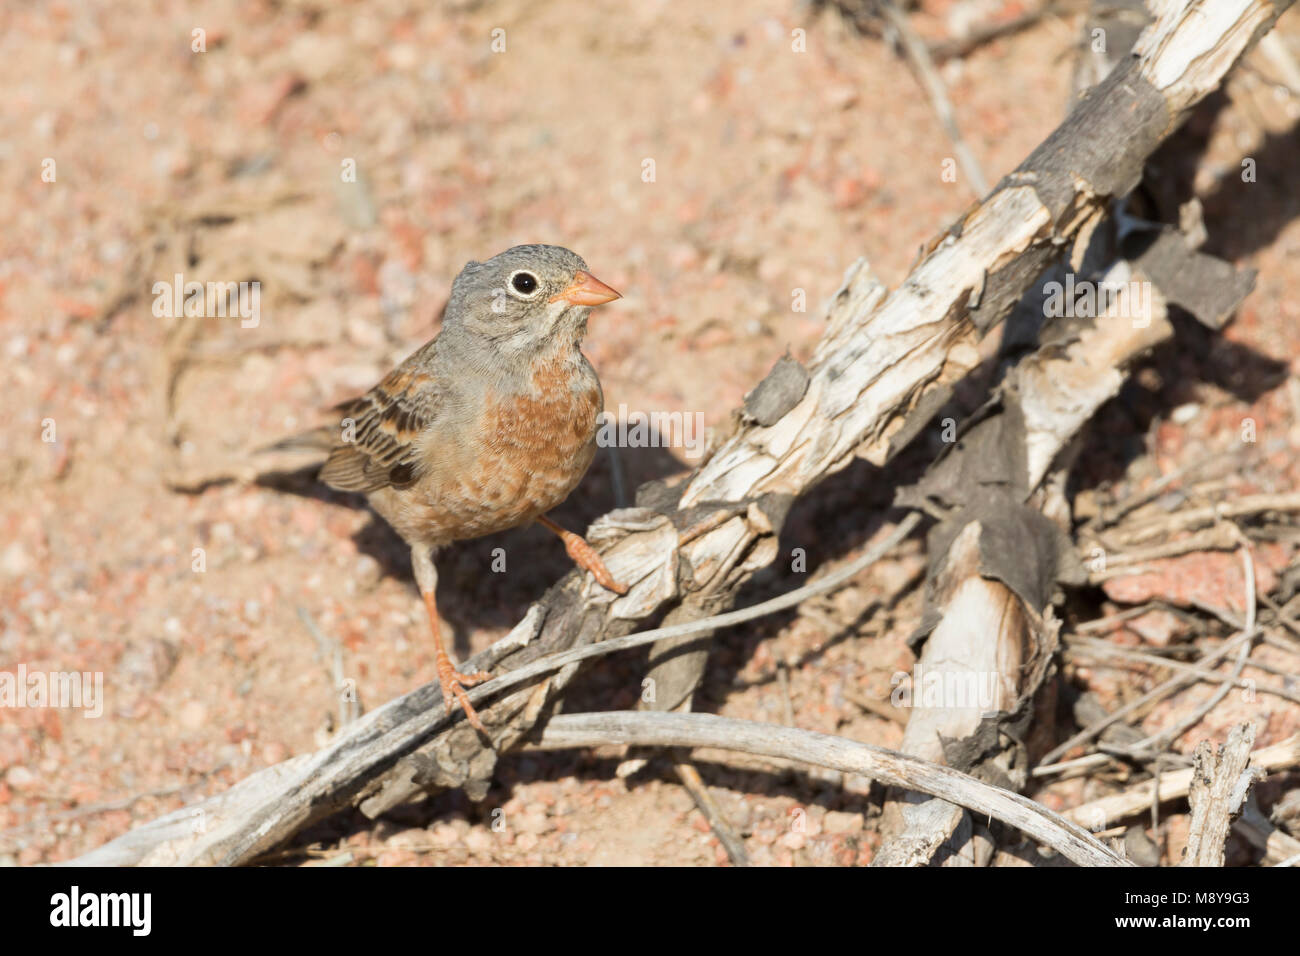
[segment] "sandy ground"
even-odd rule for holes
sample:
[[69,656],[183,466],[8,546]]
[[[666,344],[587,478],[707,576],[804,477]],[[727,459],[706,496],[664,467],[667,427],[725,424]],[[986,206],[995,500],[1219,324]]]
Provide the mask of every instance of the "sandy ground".
[[[226,479],[252,448],[319,421],[318,410],[360,392],[435,332],[450,282],[464,262],[528,240],[569,245],[626,298],[594,316],[586,350],[602,377],[608,407],[698,413],[714,429],[783,352],[806,358],[821,332],[821,306],[853,259],[864,255],[887,285],[900,282],[921,246],[976,198],[939,174],[951,148],[907,65],[884,44],[785,0],[661,2],[264,3],[217,0],[197,15],[179,4],[133,5],[132,15],[78,2],[20,5],[0,11],[0,162],[7,222],[0,239],[0,384],[7,399],[0,437],[0,670],[101,672],[103,715],[56,708],[0,709],[0,862],[28,864],[66,859],[329,738],[336,709],[331,663],[302,622],[303,613],[343,649],[344,669],[370,708],[434,677],[432,649],[402,543],[351,496],[299,494]],[[1080,468],[1082,485],[1121,496],[1210,451],[1241,457],[1223,494],[1299,488],[1300,200],[1292,180],[1300,162],[1300,98],[1281,93],[1263,68],[1240,70],[1198,179],[1213,251],[1261,271],[1256,290],[1222,338],[1201,335],[1159,353],[1095,422]],[[620,751],[506,757],[484,803],[445,793],[372,822],[349,815],[315,828],[274,862],[350,859],[353,864],[719,864],[726,855],[665,765],[619,778]],[[924,557],[915,541],[826,600],[719,636],[696,708],[896,745],[902,726],[854,704],[853,697],[888,697],[891,674],[909,668]],[[872,859],[881,794],[863,782],[789,771],[758,761],[706,753],[700,768],[758,864],[849,865]],[[942,70],[970,145],[992,181],[1011,169],[1063,116],[1080,19],[1071,14],[994,43]],[[561,545],[535,527],[455,547],[441,559],[441,602],[462,657],[500,637],[564,566]],[[859,467],[795,509],[782,546],[807,548],[811,571],[853,556],[900,476]],[[153,285],[179,274],[201,281],[260,282],[260,321],[157,317]],[[644,656],[623,654],[587,671],[570,709],[634,707]],[[1223,734],[1242,713],[1262,723],[1261,746],[1296,730],[1296,706],[1266,697],[1220,707],[1178,747]],[[943,40],[969,15],[1010,17],[1020,3],[933,0],[913,20],[924,37]],[[610,458],[602,456],[560,517],[578,527],[615,504]],[[627,487],[689,466],[684,448],[624,450]],[[1155,683],[1142,668],[1066,673],[1116,703]],[[1217,573],[1224,607],[1241,598],[1233,556],[1148,581],[1152,593]],[[1105,784],[1071,781],[1038,792],[1052,806],[1069,806]],[[741,597],[748,603],[804,580],[777,567]],[[1082,596],[1073,617],[1117,608],[1099,591]],[[1276,578],[1292,559],[1294,541],[1259,559]],[[1260,440],[1247,449],[1236,437],[1243,418],[1256,420]],[[1237,182],[1241,156],[1258,158],[1258,182]],[[487,574],[493,547],[507,549],[509,573]],[[1134,644],[1170,639],[1166,631],[1115,635]],[[1201,686],[1170,702],[1182,711],[1211,691]],[[791,50],[794,29],[807,30],[805,52]],[[1299,53],[1300,23],[1281,27]],[[1157,709],[1145,728],[1173,719]]]

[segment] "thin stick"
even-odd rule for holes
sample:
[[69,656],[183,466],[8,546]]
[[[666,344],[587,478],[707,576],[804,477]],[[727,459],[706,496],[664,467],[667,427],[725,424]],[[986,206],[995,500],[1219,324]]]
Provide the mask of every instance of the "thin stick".
[[[1278,622],[1300,637],[1300,622],[1285,613],[1286,609],[1279,605],[1268,596],[1261,594],[1258,599],[1275,614]],[[1280,646],[1295,653],[1300,653],[1300,644],[1284,639]],[[1269,641],[1277,646],[1276,642]]]
[[1218,463],[1220,467],[1232,468],[1232,464],[1220,454],[1213,454],[1176,469],[1156,479],[1149,488],[1119,502],[1112,511],[1103,510],[1099,520],[1103,527],[1113,526],[1124,516],[1159,497],[1171,484],[1179,479],[1193,474],[1211,463]]
[[879,717],[905,726],[908,719],[903,710],[883,700],[874,699],[849,687],[845,687],[842,691],[843,696],[851,703],[860,708]]
[[1231,502],[1220,502],[1213,505],[1187,509],[1140,522],[1134,522],[1116,529],[1126,538],[1134,542],[1145,539],[1162,532],[1170,532],[1196,525],[1213,523],[1225,518],[1242,517],[1268,511],[1291,512],[1300,511],[1300,492],[1287,493],[1269,493],[1243,496]]
[[555,716],[542,728],[540,742],[529,747],[548,750],[618,745],[678,747],[711,747],[788,760],[866,776],[883,784],[928,794],[1007,823],[1082,866],[1132,866],[1085,831],[1024,796],[980,781],[950,768],[892,751],[839,737],[771,724],[696,713],[646,712],[611,712]]
[[1075,771],[1085,771],[1097,766],[1103,765],[1113,762],[1115,758],[1107,754],[1101,753],[1095,753],[1067,761],[1050,764],[1041,764],[1033,768],[1030,775],[1034,777],[1040,777]]
[[[1070,749],[1091,739],[1122,718],[1148,704],[1160,699],[1194,679],[1187,675],[1176,675],[1098,722],[1080,731],[1042,757],[1041,764],[1050,764]],[[1200,659],[1199,665],[1203,667],[1225,656],[1229,652],[1254,635],[1250,632],[1242,632],[1224,643]]]
[[1122,611],[1080,623],[1074,627],[1075,633],[1082,634],[1105,630],[1113,626],[1134,618],[1140,617],[1153,609],[1152,602],[1147,602],[1139,606],[1127,608]]
[[1041,8],[1021,14],[1009,20],[990,24],[982,24],[974,28],[968,36],[941,42],[928,47],[929,52],[934,60],[940,62],[959,57],[964,57],[973,52],[979,47],[993,40],[1022,31],[1057,12],[1057,3],[1053,0],[1049,0]]
[[695,766],[687,760],[680,760],[675,765],[676,773],[726,852],[731,863],[735,866],[749,866],[750,862],[746,852],[743,840],[731,825],[709,791]]
[[989,190],[988,183],[977,161],[962,136],[944,85],[935,68],[927,46],[915,33],[906,18],[892,0],[883,0],[880,9],[891,26],[898,32],[903,50],[911,62],[938,118],[953,146],[956,157],[976,198],[982,198]]
[[490,695],[576,662],[644,645],[665,639],[705,632],[759,618],[796,605],[811,597],[832,591],[876,562],[907,536],[920,522],[921,516],[914,512],[904,518],[885,539],[854,561],[819,580],[757,605],[703,619],[638,633],[542,657],[521,667],[498,676],[472,689],[468,695],[472,703],[478,703]]
[[[1146,780],[1125,791],[1080,805],[1065,811],[1064,816],[1076,822],[1084,823],[1099,819],[1114,822],[1140,812],[1150,804],[1153,789],[1157,788],[1162,802],[1184,797],[1189,792],[1195,769],[1189,768],[1160,774],[1158,778]],[[1300,766],[1300,734],[1296,734],[1279,743],[1251,752],[1250,767],[1271,773]]]
[[[1200,722],[1230,691],[1240,677],[1250,653],[1253,641],[1249,639],[1243,641],[1231,674],[1223,680],[1220,686],[1211,697],[1188,716],[1172,726],[1129,746],[1109,745],[1101,748],[1140,759],[1144,754],[1157,753],[1165,749],[1186,730]],[[1245,597],[1247,612],[1244,634],[1253,637],[1257,631],[1256,577],[1248,539],[1236,526],[1232,526],[1240,540],[1246,591]]]
[[1098,584],[1115,576],[1126,576],[1136,572],[1133,566],[1160,559],[1178,556],[1190,553],[1217,550],[1232,550],[1236,545],[1236,538],[1216,527],[1197,532],[1188,537],[1165,542],[1155,545],[1106,555],[1106,570],[1092,573],[1089,579],[1091,584]]
[[[1084,657],[1095,659],[1110,657],[1136,661],[1183,672],[1195,676],[1202,681],[1218,683],[1224,679],[1223,675],[1191,663],[1113,645],[1101,640],[1078,638],[1065,641],[1067,657]],[[1284,688],[1260,684],[1241,678],[1233,680],[1233,685],[1240,688],[1248,688],[1300,704],[1300,693],[1289,691]],[[1270,673],[1288,676],[1283,670],[1260,662],[1247,660],[1245,665]]]
[[301,622],[316,641],[318,649],[316,659],[321,660],[332,681],[332,689],[336,698],[338,711],[335,732],[341,732],[343,728],[358,718],[361,714],[359,695],[353,696],[348,693],[345,683],[343,664],[343,648],[341,643],[330,636],[325,634],[308,611],[303,606],[297,605],[296,610]]

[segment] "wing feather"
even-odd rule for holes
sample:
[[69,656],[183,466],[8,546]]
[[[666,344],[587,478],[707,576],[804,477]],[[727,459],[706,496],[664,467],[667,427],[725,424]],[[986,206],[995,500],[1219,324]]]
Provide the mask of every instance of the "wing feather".
[[426,353],[434,343],[430,343],[391,372],[377,385],[364,395],[338,406],[343,416],[337,440],[319,476],[322,482],[339,490],[369,493],[385,487],[405,487],[417,481],[421,473],[415,447],[416,440],[434,421],[444,392],[427,366]]

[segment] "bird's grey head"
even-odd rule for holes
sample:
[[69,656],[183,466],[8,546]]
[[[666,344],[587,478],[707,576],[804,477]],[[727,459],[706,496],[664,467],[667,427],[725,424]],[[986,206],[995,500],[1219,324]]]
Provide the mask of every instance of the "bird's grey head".
[[589,308],[620,297],[618,293],[591,275],[582,257],[560,246],[534,244],[515,246],[483,262],[470,261],[454,281],[444,321],[444,329],[488,340],[497,352],[532,353],[560,343],[577,343],[585,332]]

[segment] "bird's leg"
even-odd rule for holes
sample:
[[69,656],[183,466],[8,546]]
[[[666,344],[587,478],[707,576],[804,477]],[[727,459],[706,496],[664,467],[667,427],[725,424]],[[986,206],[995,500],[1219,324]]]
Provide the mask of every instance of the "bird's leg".
[[625,585],[616,582],[597,552],[582,536],[566,530],[546,516],[537,517],[538,523],[559,536],[564,543],[567,553],[578,567],[589,572],[602,587],[621,595],[627,593],[628,589]]
[[437,577],[430,550],[420,547],[413,547],[411,552],[414,571],[429,616],[436,652],[436,670],[441,689],[445,710],[449,715],[455,702],[459,702],[469,721],[479,732],[487,736],[487,731],[467,697],[464,688],[491,679],[492,675],[487,672],[464,674],[456,670],[443,644],[435,597]]

